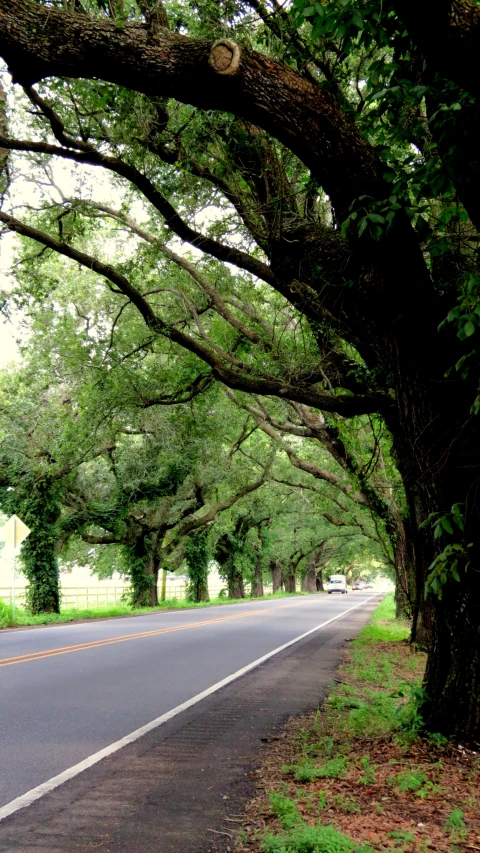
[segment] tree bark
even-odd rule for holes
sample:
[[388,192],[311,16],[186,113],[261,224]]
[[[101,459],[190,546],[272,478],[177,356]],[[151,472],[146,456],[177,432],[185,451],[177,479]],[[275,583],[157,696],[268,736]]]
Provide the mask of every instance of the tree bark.
[[150,551],[148,561],[145,570],[145,575],[148,581],[149,585],[148,602],[150,606],[158,606],[158,580],[160,565],[158,550],[158,534],[155,530],[150,537]]
[[264,593],[263,578],[263,555],[262,551],[263,541],[263,532],[261,524],[258,529],[259,547],[256,556],[254,574],[252,581],[251,597],[263,597]]
[[225,533],[217,542],[215,548],[215,559],[219,567],[220,575],[227,583],[227,593],[229,598],[238,599],[245,599],[244,581],[242,573],[235,564],[235,554],[238,549],[238,537],[241,531],[241,522],[235,529],[233,537]]
[[274,594],[282,590],[282,571],[280,565],[274,561],[270,561],[270,568],[272,580],[272,591]]
[[[294,71],[244,46],[229,47],[226,41],[213,43],[197,40],[163,29],[151,32],[146,25],[126,22],[121,28],[112,21],[71,14],[23,0],[0,0],[0,53],[17,79],[24,83],[34,83],[47,76],[57,76],[99,78],[150,95],[170,97],[201,108],[231,111],[233,103],[235,114],[265,129],[295,152],[314,173],[329,195],[335,198],[346,214],[351,201],[362,194],[377,195],[382,182],[382,169],[373,149],[362,137],[351,118],[343,114],[332,97]],[[347,149],[356,152],[350,165],[346,166],[344,153]]]
[[395,593],[394,597],[395,603],[395,615],[396,619],[403,620],[409,619],[410,610],[407,598],[403,586],[397,582],[395,585]]
[[305,573],[302,580],[302,591],[308,592],[312,593],[317,591],[316,580],[316,569],[314,563],[309,563]]
[[282,584],[285,591],[292,593],[296,592],[296,567],[292,565],[285,569],[282,573]]
[[163,568],[162,571],[161,593],[161,595],[160,599],[163,603],[166,599],[166,589],[167,573],[167,569]]

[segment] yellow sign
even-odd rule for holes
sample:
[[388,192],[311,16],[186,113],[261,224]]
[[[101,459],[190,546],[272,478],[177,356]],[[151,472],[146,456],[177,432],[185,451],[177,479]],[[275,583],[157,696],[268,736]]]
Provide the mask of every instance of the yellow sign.
[[23,521],[14,514],[7,522],[0,531],[0,537],[11,547],[15,550],[18,549],[22,542],[27,538],[31,531]]

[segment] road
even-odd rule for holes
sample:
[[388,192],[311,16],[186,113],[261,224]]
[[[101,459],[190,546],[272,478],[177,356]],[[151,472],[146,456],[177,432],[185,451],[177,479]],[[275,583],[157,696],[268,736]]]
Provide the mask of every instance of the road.
[[[78,763],[205,691],[253,662],[316,628],[334,620],[337,628],[348,638],[351,619],[362,611],[363,602],[372,602],[372,596],[361,593],[345,596],[309,596],[203,609],[151,614],[135,618],[116,619],[0,633],[0,808]],[[318,631],[320,645],[323,627]]]

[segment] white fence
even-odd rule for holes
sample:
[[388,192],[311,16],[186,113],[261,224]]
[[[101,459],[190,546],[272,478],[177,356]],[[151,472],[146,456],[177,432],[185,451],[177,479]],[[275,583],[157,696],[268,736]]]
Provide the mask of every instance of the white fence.
[[[128,592],[128,586],[105,586],[100,585],[96,586],[67,586],[61,587],[61,610],[71,610],[95,609],[122,603],[124,597]],[[166,595],[167,600],[177,599],[183,601],[186,597],[186,587],[184,583],[174,585],[167,582]],[[0,600],[8,604],[12,604],[12,587],[0,587]],[[19,608],[23,606],[25,599],[25,587],[15,587],[15,600]],[[209,592],[211,599],[216,597],[226,588],[217,583],[209,585]],[[161,586],[159,584],[158,593],[160,599]]]

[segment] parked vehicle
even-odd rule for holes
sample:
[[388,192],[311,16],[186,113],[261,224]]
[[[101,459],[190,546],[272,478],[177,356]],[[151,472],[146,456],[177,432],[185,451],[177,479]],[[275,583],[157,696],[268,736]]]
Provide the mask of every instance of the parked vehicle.
[[348,592],[347,585],[346,576],[342,575],[332,575],[329,579],[327,586],[327,590],[328,594],[337,593],[345,594]]

